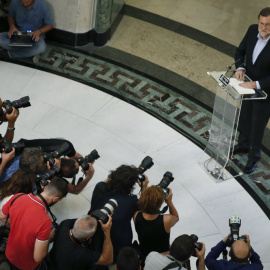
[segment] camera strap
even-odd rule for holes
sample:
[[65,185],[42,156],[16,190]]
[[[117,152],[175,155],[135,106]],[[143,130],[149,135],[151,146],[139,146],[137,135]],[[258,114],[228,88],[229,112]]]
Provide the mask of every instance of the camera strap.
[[37,195],[43,202],[45,204],[47,209],[51,216],[53,221],[52,222],[54,227],[57,228],[58,228],[58,226],[56,222],[57,219],[51,211],[49,206],[47,202],[44,197],[40,194],[37,194]]
[[164,255],[173,262],[169,263],[171,264],[169,264],[164,268],[161,270],[165,270],[172,269],[178,267],[178,270],[180,270],[182,266],[181,263],[171,256],[169,255]]

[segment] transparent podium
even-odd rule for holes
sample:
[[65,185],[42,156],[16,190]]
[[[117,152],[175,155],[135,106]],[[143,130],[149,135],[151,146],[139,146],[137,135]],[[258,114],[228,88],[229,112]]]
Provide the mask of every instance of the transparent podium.
[[[214,178],[216,182],[221,182],[244,173],[232,162],[232,153],[234,148],[242,102],[246,100],[264,99],[268,96],[263,90],[251,89],[247,89],[239,86],[239,82],[231,75],[228,79],[226,76],[226,72],[215,72],[208,72],[208,75],[217,83],[217,87],[211,125],[209,132],[209,140],[202,157],[199,162],[200,165],[204,167],[207,172]],[[226,83],[221,78],[225,73]],[[246,75],[244,81],[251,81]]]

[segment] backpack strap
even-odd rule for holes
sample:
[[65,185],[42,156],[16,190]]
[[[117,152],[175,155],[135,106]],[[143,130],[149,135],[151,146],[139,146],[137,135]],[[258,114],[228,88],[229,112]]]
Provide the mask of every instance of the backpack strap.
[[178,270],[182,269],[181,268],[181,264],[179,262],[175,261],[175,260],[172,256],[168,255],[164,255],[173,262],[169,263],[171,264],[169,264],[164,268],[161,270],[165,270],[172,269],[178,267],[179,267]]

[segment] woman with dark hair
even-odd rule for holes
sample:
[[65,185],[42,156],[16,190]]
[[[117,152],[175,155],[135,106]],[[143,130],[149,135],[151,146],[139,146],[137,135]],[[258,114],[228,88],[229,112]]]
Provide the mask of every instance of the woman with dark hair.
[[[102,209],[107,202],[111,199],[117,200],[118,206],[114,210],[112,217],[111,237],[113,246],[114,254],[114,259],[116,259],[119,251],[121,248],[132,245],[132,238],[133,238],[131,226],[131,220],[134,214],[138,209],[137,200],[138,202],[137,196],[132,194],[136,183],[138,182],[138,171],[136,167],[127,165],[122,165],[110,173],[107,180],[100,182],[96,185],[92,195],[91,204],[91,208],[88,214],[92,215],[92,212],[98,209]],[[142,191],[146,187],[149,181],[145,174],[145,180],[143,183]]]
[[[140,245],[140,250],[142,254],[142,260],[152,251],[156,251],[160,253],[164,252],[169,251],[170,237],[170,231],[173,226],[178,222],[179,218],[177,211],[172,202],[172,197],[173,193],[169,187],[169,194],[165,199],[165,194],[162,188],[155,186],[151,186],[143,191],[140,198],[138,202],[139,206],[139,211],[136,212],[133,217]],[[160,209],[164,201],[166,202],[169,208],[169,214],[163,214]]]
[[35,176],[34,172],[29,169],[23,169],[17,171],[6,181],[0,185],[0,210],[1,210],[3,206],[14,194],[21,193],[25,193],[27,194],[32,192],[35,184],[36,178],[36,174]]

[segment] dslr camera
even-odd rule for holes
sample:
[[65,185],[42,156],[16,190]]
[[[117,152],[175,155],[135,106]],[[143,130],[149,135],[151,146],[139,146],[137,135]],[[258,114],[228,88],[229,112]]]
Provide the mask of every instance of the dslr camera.
[[143,174],[146,170],[150,169],[154,164],[152,158],[150,156],[146,156],[142,161],[138,168],[138,178],[141,183],[144,181],[145,181],[145,176]]
[[7,100],[3,101],[2,108],[4,108],[6,110],[7,114],[11,114],[13,110],[12,107],[17,108],[15,109],[22,108],[23,108],[31,106],[30,101],[30,100],[29,96],[24,96],[26,97],[23,97],[18,100],[13,101]]
[[2,152],[9,153],[11,152],[13,147],[15,148],[15,152],[18,153],[22,151],[25,147],[25,144],[24,143],[19,141],[16,143],[11,143],[5,139],[3,140],[5,141],[3,141],[1,146]]
[[103,224],[106,224],[108,221],[108,215],[112,214],[115,208],[118,207],[118,204],[116,200],[112,199],[110,199],[104,206],[102,209],[96,210],[92,213],[92,216],[98,220],[101,220]]
[[200,251],[202,249],[202,245],[199,241],[198,243],[198,236],[194,234],[191,234],[190,237],[192,238],[194,245],[194,250],[192,254],[192,256],[197,257],[196,254],[195,248],[196,248]]
[[59,158],[60,157],[66,153],[69,147],[69,144],[66,142],[63,144],[57,149],[52,153],[44,153],[44,160],[49,162],[51,168],[53,167],[55,162],[55,158]]
[[171,172],[167,171],[164,175],[162,179],[158,185],[157,186],[162,188],[164,192],[166,197],[169,195],[169,191],[168,187],[170,183],[174,180],[174,178]]
[[49,182],[47,181],[50,179],[60,171],[60,168],[57,166],[55,166],[53,167],[44,174],[42,175],[37,175],[36,181],[37,191],[39,193],[43,192],[42,191],[42,190],[41,186],[45,186],[48,185]]
[[244,236],[239,236],[239,232],[241,224],[241,220],[240,218],[236,216],[232,216],[229,220],[229,223],[231,234],[228,238],[226,244],[229,248],[236,240],[242,240],[246,242],[247,242],[247,238]]
[[84,171],[86,171],[90,168],[89,167],[88,163],[90,163],[96,160],[101,157],[100,156],[96,150],[95,148],[89,155],[84,158],[83,157],[79,157],[77,160],[78,164],[81,166]]

